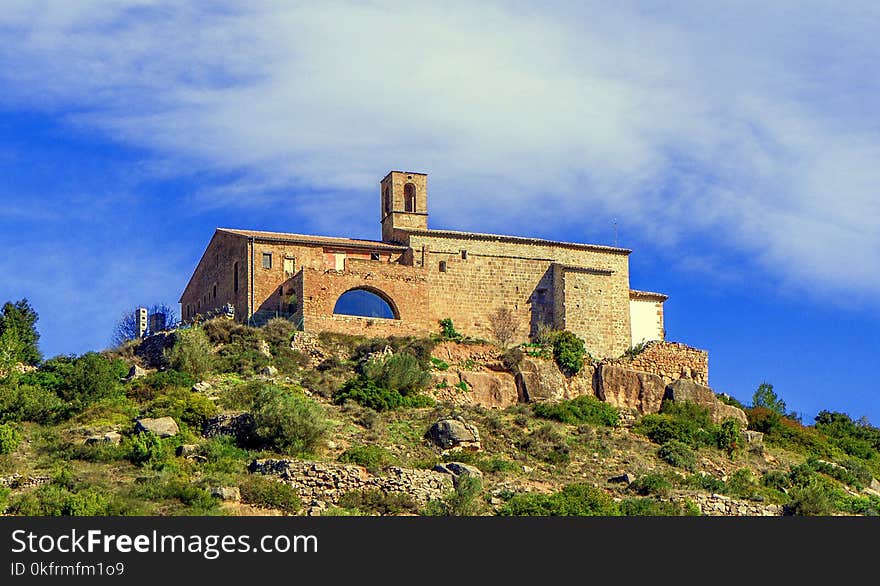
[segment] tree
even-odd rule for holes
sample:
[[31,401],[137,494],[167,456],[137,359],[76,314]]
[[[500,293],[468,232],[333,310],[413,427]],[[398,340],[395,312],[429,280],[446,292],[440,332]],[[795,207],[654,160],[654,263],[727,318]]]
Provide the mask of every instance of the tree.
[[753,395],[752,400],[752,406],[764,408],[776,413],[782,416],[786,416],[786,403],[773,391],[773,385],[764,381],[757,389]]
[[[123,313],[113,330],[112,343],[117,346],[121,345],[129,340],[136,339],[139,333],[139,328],[137,310],[133,310]],[[152,316],[158,314],[165,315],[164,326],[157,329],[159,331],[173,327],[177,324],[177,318],[176,311],[169,306],[163,303],[156,303],[148,308],[148,316]]]
[[494,313],[489,316],[489,319],[493,334],[501,346],[505,348],[515,339],[517,333],[518,327],[516,319],[512,310],[508,308],[498,308]]
[[39,316],[29,304],[28,300],[24,298],[14,303],[8,300],[3,306],[0,318],[0,361],[11,364],[20,363],[35,365],[41,361],[41,355],[38,344],[40,336],[35,326]]

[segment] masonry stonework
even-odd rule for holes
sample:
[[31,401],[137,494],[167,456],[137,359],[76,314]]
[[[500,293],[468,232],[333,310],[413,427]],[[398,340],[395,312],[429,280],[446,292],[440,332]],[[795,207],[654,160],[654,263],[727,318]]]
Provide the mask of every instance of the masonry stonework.
[[[304,331],[327,331],[375,336],[398,335],[425,335],[437,332],[441,319],[450,318],[459,332],[475,338],[495,339],[490,317],[500,309],[509,310],[516,324],[515,343],[531,340],[543,329],[568,329],[584,339],[593,357],[618,357],[634,344],[634,330],[644,339],[663,339],[662,294],[632,291],[629,285],[629,249],[510,236],[428,229],[427,176],[419,173],[391,171],[380,183],[381,241],[362,240],[218,228],[181,297],[182,315],[186,321],[229,302],[235,306],[236,319],[256,325],[275,316],[294,320]],[[387,304],[393,317],[337,314],[337,300],[352,290],[376,296]],[[633,321],[634,299],[641,303],[638,323]],[[646,313],[645,302],[653,305]]]

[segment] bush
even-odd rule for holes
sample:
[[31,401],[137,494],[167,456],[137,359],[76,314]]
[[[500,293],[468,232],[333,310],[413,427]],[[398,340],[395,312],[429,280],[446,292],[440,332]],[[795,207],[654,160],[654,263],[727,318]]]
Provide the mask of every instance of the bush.
[[179,422],[181,421],[200,429],[208,419],[216,415],[218,410],[214,402],[202,394],[192,392],[189,388],[173,387],[165,391],[154,399],[147,408],[147,416],[152,417],[160,417],[169,416]]
[[272,318],[260,330],[262,338],[268,343],[273,354],[275,354],[278,349],[285,348],[289,349],[292,338],[297,329],[296,324],[289,320],[282,318]]
[[692,471],[696,468],[696,456],[693,450],[686,444],[680,441],[672,439],[662,445],[658,451],[658,456],[672,466]]
[[346,509],[352,509],[365,512],[374,512],[383,515],[396,515],[402,513],[418,514],[419,510],[418,504],[411,496],[405,493],[391,492],[385,492],[379,489],[348,492],[339,499],[339,504]]
[[744,445],[744,440],[741,431],[740,422],[730,418],[722,422],[716,434],[717,445],[719,449],[726,451],[728,456],[732,458],[736,451]]
[[3,515],[6,511],[8,504],[8,498],[10,493],[10,489],[5,487],[0,487],[0,515]]
[[171,459],[172,455],[170,447],[163,442],[163,440],[150,433],[140,433],[124,440],[124,448],[127,453],[127,459],[133,464],[141,466],[147,466],[156,470],[160,470],[166,467]]
[[90,352],[79,357],[53,363],[52,367],[62,378],[59,390],[60,397],[69,403],[74,410],[81,411],[90,405],[106,398],[116,398],[124,396],[120,379],[127,375],[128,369],[124,361],[117,359],[111,360],[98,353]]
[[341,454],[338,459],[341,462],[355,464],[365,467],[370,472],[375,473],[388,466],[397,463],[397,459],[386,449],[376,445],[360,445],[351,447]]
[[759,493],[759,486],[750,469],[742,468],[734,472],[725,483],[724,493],[731,496],[748,499],[754,499]]
[[761,484],[768,488],[782,492],[788,489],[791,485],[791,481],[788,474],[775,470],[771,470],[764,474],[761,479]]
[[21,441],[21,435],[17,428],[10,424],[2,424],[0,427],[0,455],[9,454],[16,450]]
[[29,421],[46,424],[55,422],[65,417],[69,411],[69,407],[53,390],[29,384],[22,384],[20,380],[19,383],[0,387],[0,422],[12,422]]
[[423,513],[428,516],[478,516],[484,508],[482,502],[479,498],[482,491],[482,480],[475,476],[466,475],[459,478],[454,490],[442,500],[431,500]]
[[559,492],[548,495],[529,493],[517,493],[499,510],[499,515],[508,516],[617,516],[621,513],[611,497],[598,488],[585,484],[572,484],[565,487]]
[[297,513],[302,507],[302,502],[296,490],[292,487],[282,482],[257,476],[249,476],[240,485],[242,501],[251,505],[281,510],[293,514]]
[[670,492],[672,488],[672,483],[664,476],[660,474],[646,474],[639,477],[629,485],[628,489],[642,496],[650,495],[667,496]]
[[329,426],[322,408],[316,402],[301,395],[286,393],[275,387],[264,388],[257,399],[254,412],[255,430],[257,436],[283,453],[297,455],[313,453],[317,449],[329,430]]
[[[173,387],[179,387],[189,389],[198,381],[192,374],[172,369],[167,370],[151,373],[144,377],[135,379],[131,383],[131,387],[134,392],[140,391],[139,395],[144,395],[149,398],[158,391]],[[149,391],[147,394],[143,391]]]
[[792,514],[804,516],[823,516],[828,515],[835,510],[833,494],[827,485],[819,481],[815,481],[809,483],[804,486],[797,486],[791,489],[789,493],[790,497],[789,509]]
[[700,442],[699,437],[701,428],[698,423],[691,420],[681,419],[663,414],[645,414],[633,428],[633,431],[644,435],[653,442],[661,445],[674,440],[696,448]]
[[349,400],[356,402],[363,406],[379,411],[392,410],[402,408],[411,408],[432,406],[435,402],[429,397],[420,394],[404,396],[397,391],[378,386],[376,383],[363,376],[358,376],[348,381],[337,391],[333,395],[334,403],[341,404]]
[[538,403],[533,406],[533,411],[536,416],[547,419],[551,419],[570,424],[579,424],[586,423],[614,427],[619,423],[619,413],[616,408],[593,397],[583,396],[572,400],[553,403]]
[[774,393],[773,385],[764,381],[756,390],[752,398],[752,406],[758,408],[763,408],[782,416],[786,415],[786,403]]
[[378,386],[390,390],[399,392],[403,396],[415,394],[427,387],[431,379],[430,373],[424,370],[416,357],[406,353],[398,353],[383,359],[372,360],[365,363],[362,368],[362,374]]
[[463,336],[455,330],[453,322],[450,318],[446,318],[439,321],[441,330],[440,336],[442,340],[458,341],[462,340]]
[[174,370],[186,373],[196,378],[201,378],[213,369],[215,359],[210,341],[204,329],[197,327],[177,331],[176,341],[173,347],[167,351],[167,358],[170,365]]
[[562,331],[555,335],[553,339],[553,351],[554,359],[563,371],[570,375],[574,375],[582,369],[586,355],[587,355],[584,341],[569,331]]
[[110,506],[112,501],[105,491],[91,487],[76,491],[53,483],[40,486],[36,490],[19,495],[13,499],[8,508],[9,514],[28,516],[106,516],[112,514]]
[[570,451],[564,437],[550,425],[546,425],[539,428],[522,440],[519,445],[520,449],[533,456],[549,463],[558,465],[568,463],[570,459]]

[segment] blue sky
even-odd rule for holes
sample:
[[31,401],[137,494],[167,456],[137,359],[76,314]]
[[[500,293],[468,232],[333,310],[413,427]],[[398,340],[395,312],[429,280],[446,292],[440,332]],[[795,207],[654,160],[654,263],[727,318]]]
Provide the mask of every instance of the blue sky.
[[808,421],[823,407],[880,422],[880,397],[874,382],[880,325],[880,146],[879,7],[873,2],[615,2],[424,2],[265,2],[59,1],[5,0],[0,24],[0,300],[27,297],[38,311],[45,355],[106,348],[118,315],[137,304],[174,303],[216,226],[378,238],[378,181],[390,168],[428,172],[432,225],[614,245],[616,220],[619,244],[631,248],[631,286],[665,292],[668,338],[709,349],[711,386],[746,401],[764,379]]

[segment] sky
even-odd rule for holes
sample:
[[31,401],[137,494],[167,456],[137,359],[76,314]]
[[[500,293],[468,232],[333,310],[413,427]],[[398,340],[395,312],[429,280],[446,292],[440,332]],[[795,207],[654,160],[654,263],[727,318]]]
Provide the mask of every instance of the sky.
[[669,294],[665,312],[667,338],[709,350],[710,386],[746,402],[765,380],[807,423],[823,408],[880,422],[880,395],[874,377],[880,343],[880,75],[880,5],[875,2],[757,1],[455,2],[169,2],[157,0],[3,0],[0,26],[0,300],[27,298],[40,315],[41,350],[48,356],[106,348],[120,314],[138,305],[176,302],[216,226],[379,239],[378,182],[391,169],[428,172],[430,226],[630,247],[631,287]]

